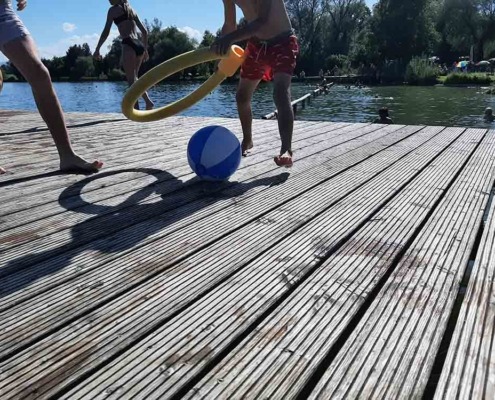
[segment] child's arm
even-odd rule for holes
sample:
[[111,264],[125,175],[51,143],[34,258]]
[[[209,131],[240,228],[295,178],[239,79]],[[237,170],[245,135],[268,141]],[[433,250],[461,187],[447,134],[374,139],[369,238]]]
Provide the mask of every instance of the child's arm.
[[105,26],[101,35],[97,46],[93,55],[94,59],[100,59],[101,57],[100,53],[100,49],[103,44],[107,39],[109,35],[111,27],[113,22],[113,18],[111,16],[111,10],[109,10],[107,16],[107,20]]
[[148,32],[146,28],[142,23],[136,13],[135,21],[137,26],[141,32],[142,34],[142,39],[145,50],[144,57],[144,61],[147,61],[149,57],[148,54]]
[[224,24],[221,31],[222,36],[226,35],[236,30],[237,25],[236,20],[236,9],[233,0],[223,0],[224,6]]
[[[260,28],[264,26],[268,20],[269,15],[272,3],[272,0],[259,0],[258,18],[256,20],[252,21],[242,28],[234,30],[218,39],[214,43],[213,47],[217,53],[223,54],[227,53],[232,44],[249,38],[256,35]],[[229,2],[229,0],[224,0],[224,3]]]

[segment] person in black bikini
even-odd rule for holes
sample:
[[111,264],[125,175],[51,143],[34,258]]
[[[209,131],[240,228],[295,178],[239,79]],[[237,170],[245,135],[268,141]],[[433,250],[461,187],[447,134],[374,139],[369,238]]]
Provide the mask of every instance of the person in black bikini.
[[[101,61],[100,49],[103,44],[108,38],[112,24],[115,23],[122,39],[123,57],[123,64],[129,86],[133,84],[138,78],[139,69],[143,61],[147,61],[149,57],[147,51],[148,31],[141,22],[138,16],[129,4],[127,0],[109,0],[111,5],[107,15],[107,20],[99,41],[94,53],[94,58]],[[146,92],[142,96],[146,104],[146,109],[149,110],[153,108],[154,104],[151,100]],[[138,39],[137,32],[138,27],[142,35],[142,42]],[[135,108],[140,109],[137,102]]]

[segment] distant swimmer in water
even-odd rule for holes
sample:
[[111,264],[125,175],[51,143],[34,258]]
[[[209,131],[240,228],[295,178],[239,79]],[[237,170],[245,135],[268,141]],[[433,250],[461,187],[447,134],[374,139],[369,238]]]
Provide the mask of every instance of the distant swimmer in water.
[[393,120],[389,117],[389,112],[388,108],[384,107],[379,110],[379,118],[375,119],[374,123],[383,124],[393,124]]
[[484,118],[485,122],[493,122],[495,119],[495,115],[494,117],[492,108],[489,107],[485,109]]

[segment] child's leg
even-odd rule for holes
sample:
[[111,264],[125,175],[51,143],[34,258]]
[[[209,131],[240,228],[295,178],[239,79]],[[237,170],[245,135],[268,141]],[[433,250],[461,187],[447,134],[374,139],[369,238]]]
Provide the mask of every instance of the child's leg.
[[[129,87],[137,80],[137,73],[136,68],[137,60],[137,56],[134,49],[128,44],[122,44],[123,58],[123,65]],[[136,102],[135,109],[139,109],[139,104],[140,103]]]
[[281,158],[288,159],[283,161],[290,161],[288,160],[292,155],[292,142],[294,119],[293,109],[291,103],[291,95],[290,91],[291,83],[291,75],[284,73],[276,73],[273,80],[274,84],[274,90],[273,95],[275,104],[278,111],[278,123],[281,140],[281,147],[279,159]]
[[48,71],[39,59],[33,39],[29,35],[10,41],[3,46],[2,51],[5,55],[18,69],[31,86],[38,109],[41,115],[48,127],[52,135],[60,156],[60,166],[62,170],[73,170],[89,172],[96,172],[102,166],[101,162],[97,161],[90,163],[80,157],[73,151],[65,124],[63,113],[59,102],[51,81]]
[[261,80],[253,80],[241,78],[236,95],[236,99],[240,121],[242,126],[243,133],[242,152],[243,156],[247,156],[247,151],[253,147],[252,130],[252,113],[251,102],[253,94],[260,81]]
[[[154,105],[153,101],[150,99],[147,92],[143,92],[145,93],[141,96],[144,100],[146,105],[146,109],[149,110],[153,109]],[[136,80],[139,75],[139,71],[142,63],[143,61],[143,55],[139,56],[137,56],[136,61],[135,72]]]

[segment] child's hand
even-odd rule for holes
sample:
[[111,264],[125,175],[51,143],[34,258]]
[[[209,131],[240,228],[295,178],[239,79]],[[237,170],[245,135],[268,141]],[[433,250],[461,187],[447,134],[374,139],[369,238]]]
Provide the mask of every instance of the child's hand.
[[27,5],[27,0],[17,0],[17,11],[21,11],[25,9]]
[[146,49],[143,55],[143,62],[147,62],[149,59],[149,54],[147,50]]
[[102,60],[102,56],[100,55],[99,50],[95,50],[94,55],[93,53],[93,57],[96,61],[100,61]]
[[211,45],[211,49],[217,54],[221,55],[225,55],[229,50],[232,44],[232,42],[228,36],[229,35],[226,35],[215,40],[215,42]]

